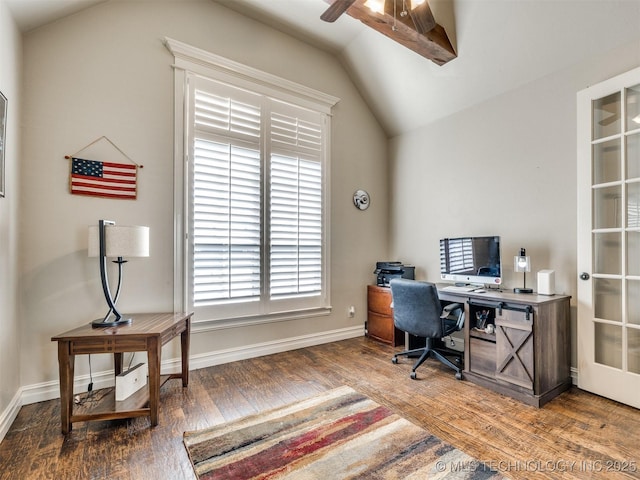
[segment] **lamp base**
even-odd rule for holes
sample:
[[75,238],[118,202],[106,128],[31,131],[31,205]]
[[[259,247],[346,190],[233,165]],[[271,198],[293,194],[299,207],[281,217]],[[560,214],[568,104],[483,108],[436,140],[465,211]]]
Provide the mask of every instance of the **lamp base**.
[[94,328],[117,327],[117,326],[128,325],[132,323],[132,318],[126,318],[122,317],[122,318],[115,320],[97,319],[91,322],[92,327]]
[[533,293],[533,289],[531,288],[515,288],[513,289],[514,293],[529,294]]

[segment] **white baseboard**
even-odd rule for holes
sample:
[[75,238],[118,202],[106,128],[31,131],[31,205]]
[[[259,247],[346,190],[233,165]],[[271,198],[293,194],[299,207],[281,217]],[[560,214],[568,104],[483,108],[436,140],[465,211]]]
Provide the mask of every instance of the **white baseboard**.
[[[190,356],[190,369],[199,369],[211,366],[288,351],[362,336],[364,335],[364,330],[361,324],[360,326],[295,337],[269,342],[265,342],[252,345],[214,351],[196,355]],[[174,360],[176,372],[180,370],[180,359]]]
[[571,367],[570,372],[572,380],[572,384],[575,386],[579,385],[578,384],[578,369],[575,367]]
[[[56,380],[22,387],[21,405],[25,405],[48,400],[55,399],[60,397],[60,390],[59,381]],[[99,372],[92,374],[93,388],[96,389],[111,387],[115,386],[115,373],[112,369],[108,371]],[[89,375],[81,375],[74,378],[74,393],[79,393],[86,392],[89,384],[91,380]]]
[[20,403],[21,395],[21,389],[19,389],[14,396],[10,402],[8,406],[0,415],[0,442],[4,438],[10,427],[13,423],[17,416],[22,404]]

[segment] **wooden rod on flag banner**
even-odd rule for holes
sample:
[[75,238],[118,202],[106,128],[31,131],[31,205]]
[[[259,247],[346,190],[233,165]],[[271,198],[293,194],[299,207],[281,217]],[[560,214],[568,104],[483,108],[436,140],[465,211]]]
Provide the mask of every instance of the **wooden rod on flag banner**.
[[77,152],[71,155],[65,155],[64,159],[70,159],[77,156],[80,153],[103,139],[107,141],[119,152],[128,160],[139,168],[143,168],[143,165],[140,165],[133,160],[127,155],[112,141],[107,137],[103,135],[82,148]]

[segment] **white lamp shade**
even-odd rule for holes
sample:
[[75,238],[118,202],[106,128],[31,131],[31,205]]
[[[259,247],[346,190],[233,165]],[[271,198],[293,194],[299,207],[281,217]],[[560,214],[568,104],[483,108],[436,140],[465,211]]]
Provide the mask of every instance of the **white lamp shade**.
[[514,256],[514,272],[530,272],[531,264],[529,256]]
[[[133,226],[105,225],[105,248],[107,257],[149,257],[149,227],[143,226]],[[99,230],[98,226],[89,226],[88,256],[93,257],[99,256]]]

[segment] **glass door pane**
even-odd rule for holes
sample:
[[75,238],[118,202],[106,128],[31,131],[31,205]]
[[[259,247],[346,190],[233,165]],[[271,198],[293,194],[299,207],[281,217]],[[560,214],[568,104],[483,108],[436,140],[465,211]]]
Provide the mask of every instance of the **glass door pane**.
[[[626,257],[627,267],[626,269],[627,275],[634,276],[640,276],[640,232],[636,231],[629,231],[627,234],[627,253]],[[637,300],[640,301],[640,296]]]
[[594,268],[593,273],[600,274],[621,274],[621,233],[596,233],[593,238],[594,258]]
[[636,179],[640,177],[640,133],[635,133],[633,134],[629,134],[626,138],[626,154],[627,176],[628,179]]
[[628,329],[628,342],[627,346],[628,356],[627,354],[628,362],[628,369],[629,371],[637,374],[640,373],[640,330],[634,329]]
[[626,131],[631,131],[640,128],[640,85],[635,85],[635,86],[625,89],[626,101]]
[[627,321],[629,324],[640,325],[640,281],[634,280],[628,280],[627,283]]
[[602,278],[594,278],[594,312],[596,319],[600,319],[621,322],[622,318],[622,309],[621,280]]
[[621,153],[620,142],[617,138],[609,141],[597,144],[593,146],[593,184],[596,185],[609,182],[618,181],[621,179]]
[[627,228],[636,228],[640,227],[640,183],[637,182],[628,184],[627,189],[627,216],[626,223]]
[[621,93],[617,92],[601,99],[594,100],[593,105],[593,130],[594,140],[608,137],[617,134],[621,132]]
[[595,189],[593,195],[593,216],[594,214],[593,225],[593,229],[618,228],[622,227],[622,204],[621,206],[622,191],[619,185],[610,187]]
[[617,368],[622,368],[622,353],[621,349],[622,333],[622,328],[618,326],[599,323],[595,323],[595,337],[596,341],[595,350],[595,362]]

